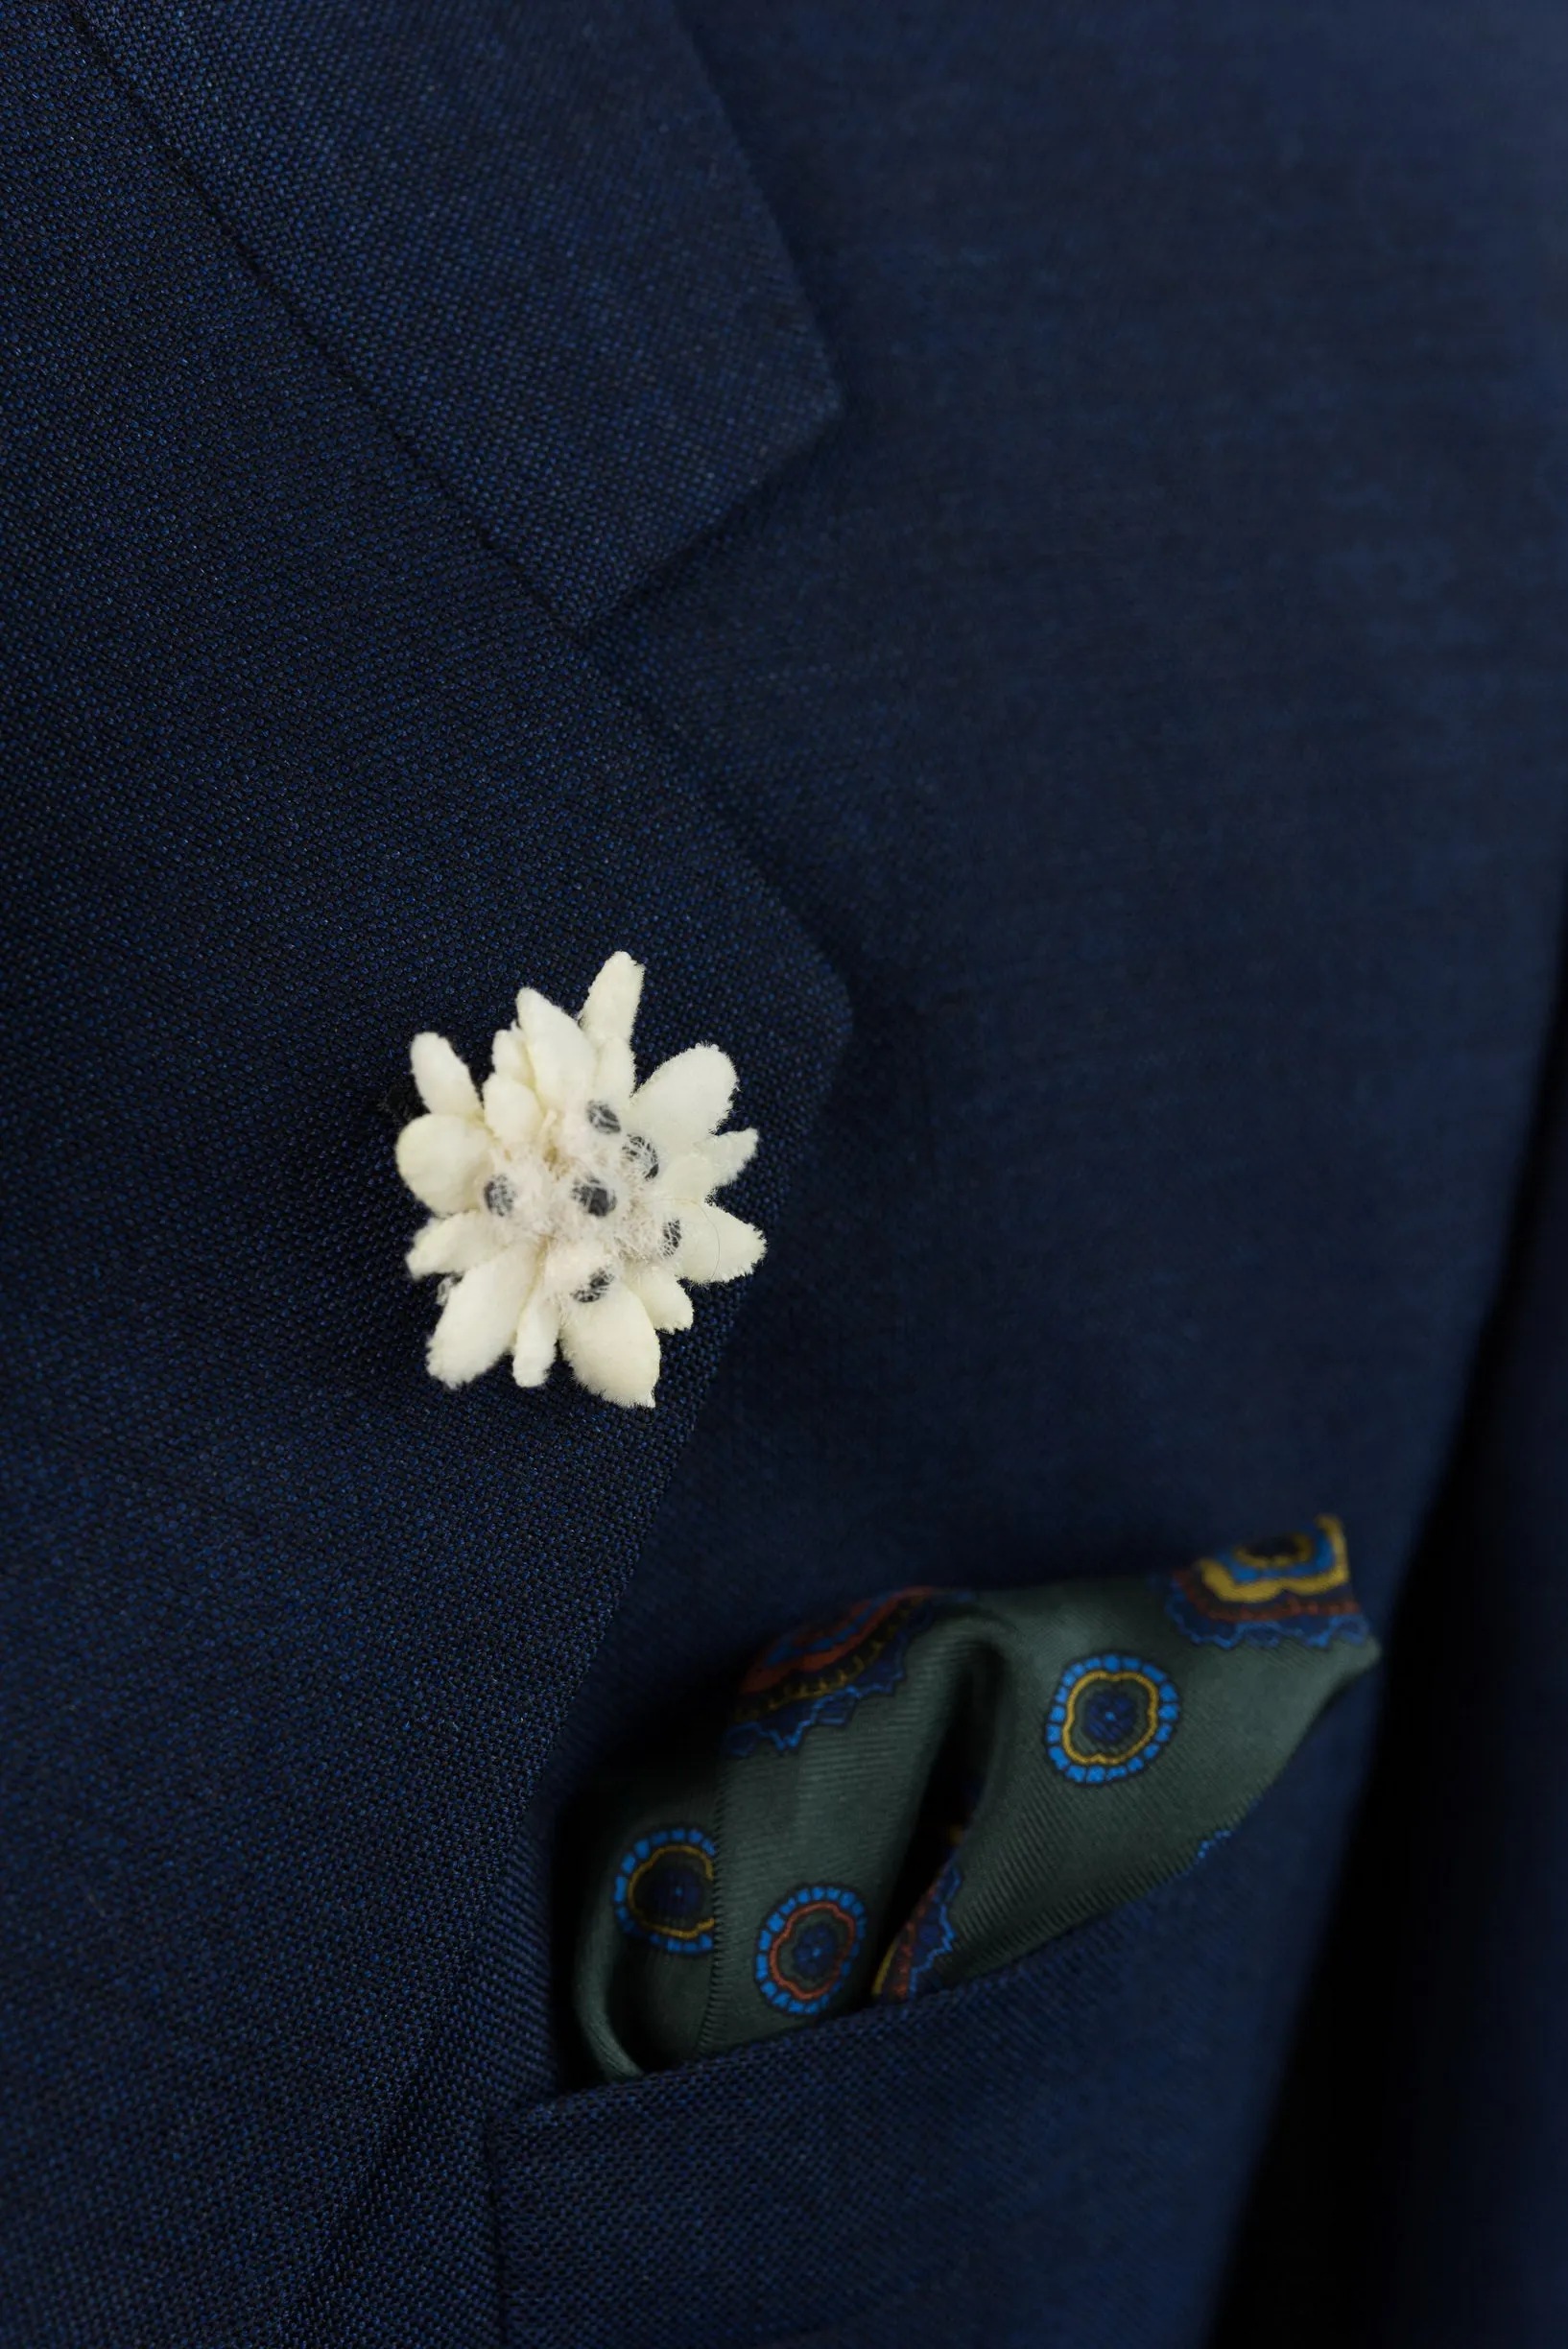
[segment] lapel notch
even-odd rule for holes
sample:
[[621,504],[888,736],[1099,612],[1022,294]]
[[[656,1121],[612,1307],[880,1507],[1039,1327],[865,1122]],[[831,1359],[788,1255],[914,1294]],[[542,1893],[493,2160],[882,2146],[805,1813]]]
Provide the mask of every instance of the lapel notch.
[[238,0],[84,0],[90,22],[249,255],[396,430],[514,560],[561,623],[585,629],[823,431],[840,405],[826,359],[783,246],[683,31],[660,0],[279,0],[261,12]]

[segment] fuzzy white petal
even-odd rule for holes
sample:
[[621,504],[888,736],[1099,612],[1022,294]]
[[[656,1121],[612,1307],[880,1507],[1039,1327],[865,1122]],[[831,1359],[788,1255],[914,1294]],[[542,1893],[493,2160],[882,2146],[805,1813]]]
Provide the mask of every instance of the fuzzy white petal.
[[536,1251],[527,1246],[512,1246],[462,1275],[448,1296],[429,1345],[428,1362],[431,1373],[447,1385],[463,1385],[490,1367],[511,1344],[535,1273]]
[[495,1254],[505,1243],[493,1219],[480,1211],[441,1217],[425,1225],[417,1235],[405,1259],[410,1272],[416,1277],[466,1271]]
[[396,1165],[404,1182],[421,1202],[438,1214],[453,1214],[473,1204],[476,1184],[488,1161],[488,1146],[482,1127],[464,1118],[446,1114],[430,1114],[415,1119],[401,1130],[396,1147]]
[[532,1085],[533,1074],[531,1058],[521,1035],[514,1027],[497,1031],[492,1042],[492,1066],[494,1073],[511,1078],[523,1084]]
[[440,1035],[427,1031],[415,1036],[411,1048],[411,1065],[415,1081],[426,1109],[435,1114],[473,1118],[480,1114],[479,1097],[468,1070],[450,1043]]
[[599,1045],[593,1089],[595,1096],[607,1101],[618,1107],[628,1103],[635,1084],[635,1069],[630,1045],[617,1038],[610,1038]]
[[698,1146],[697,1154],[707,1161],[709,1190],[721,1188],[736,1178],[748,1164],[756,1151],[759,1136],[755,1128],[740,1128],[715,1134]]
[[680,1215],[681,1239],[670,1261],[670,1268],[680,1279],[702,1283],[729,1281],[749,1272],[764,1253],[766,1244],[760,1231],[712,1203],[691,1207]]
[[560,1109],[585,1098],[591,1089],[596,1066],[596,1052],[574,1019],[533,989],[522,989],[517,998],[518,1021],[533,1065],[535,1088],[547,1107]]
[[543,1385],[556,1355],[560,1324],[559,1307],[538,1288],[527,1303],[518,1324],[512,1357],[513,1377],[518,1386],[533,1387]]
[[629,1114],[634,1129],[649,1134],[667,1162],[712,1135],[727,1115],[737,1078],[729,1057],[715,1045],[699,1045],[672,1057],[653,1072],[633,1097]]
[[659,1341],[645,1307],[627,1286],[619,1284],[589,1305],[572,1304],[562,1316],[560,1347],[581,1384],[605,1399],[621,1405],[651,1407],[660,1364]]
[[527,1085],[507,1075],[494,1073],[486,1080],[483,1097],[485,1119],[491,1131],[507,1150],[519,1153],[526,1150],[537,1134],[543,1116],[536,1094]]
[[693,1314],[691,1300],[673,1272],[662,1263],[632,1267],[625,1275],[627,1284],[642,1302],[656,1331],[683,1330],[692,1325]]
[[644,978],[644,969],[626,952],[616,952],[606,961],[591,986],[581,1016],[582,1031],[597,1047],[615,1041],[630,1046]]
[[738,1175],[754,1153],[758,1138],[755,1129],[739,1129],[712,1136],[687,1151],[662,1170],[659,1180],[660,1194],[677,1201],[704,1200]]
[[712,1173],[705,1151],[694,1148],[661,1166],[657,1187],[660,1198],[676,1202],[691,1203],[705,1200],[719,1184]]

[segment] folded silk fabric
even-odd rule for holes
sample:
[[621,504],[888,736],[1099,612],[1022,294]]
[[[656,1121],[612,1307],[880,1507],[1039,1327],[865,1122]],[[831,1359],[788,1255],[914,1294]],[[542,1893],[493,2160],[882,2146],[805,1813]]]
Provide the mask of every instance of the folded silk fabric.
[[578,2017],[595,2067],[613,2080],[797,2028],[867,2000],[901,2001],[999,1967],[1190,1866],[1235,1824],[1282,1769],[1325,1705],[1380,1653],[1353,1592],[1341,1527],[1326,1516],[1311,1530],[1224,1551],[1174,1575],[1072,1580],[997,1595],[919,1586],[871,1597],[832,1621],[785,1632],[748,1669],[718,1737],[600,1789],[582,1822],[590,1857],[574,1981]]

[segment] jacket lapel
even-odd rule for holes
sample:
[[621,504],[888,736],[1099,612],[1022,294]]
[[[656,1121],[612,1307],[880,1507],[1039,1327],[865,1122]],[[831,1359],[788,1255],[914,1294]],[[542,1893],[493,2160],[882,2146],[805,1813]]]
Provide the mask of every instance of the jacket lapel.
[[[34,780],[8,841],[6,922],[28,985],[6,1117],[31,1170],[12,1221],[14,1398],[5,1425],[20,1504],[7,1594],[8,1744],[28,1764],[5,1841],[17,1929],[0,1973],[30,2176],[67,2176],[7,2237],[20,2277],[65,2273],[106,2340],[244,2339],[289,2300],[370,2164],[516,1838],[528,1796],[700,1407],[739,1293],[714,1292],[669,1355],[654,1412],[616,1412],[563,1380],[523,1396],[502,1372],[451,1395],[422,1368],[431,1304],[400,1269],[418,1212],[397,1182],[382,1102],[427,1026],[478,1057],[523,981],[572,1006],[613,947],[648,964],[643,1060],[710,1037],[733,1054],[763,1149],[733,1203],[771,1228],[845,1031],[840,985],[661,743],[615,698],[498,552],[497,539],[578,615],[639,576],[825,413],[820,366],[748,192],[740,227],[723,215],[744,179],[694,84],[675,110],[669,174],[645,135],[641,204],[692,209],[702,136],[712,136],[717,250],[620,253],[613,238],[615,144],[583,101],[584,179],[541,180],[530,140],[547,107],[517,25],[555,26],[558,72],[629,108],[627,47],[606,58],[565,11],[301,6],[263,12],[276,53],[264,84],[254,20],[240,7],[140,12],[104,0],[97,20],[223,190],[217,222],[59,13],[20,28],[0,165],[34,253],[16,339],[19,407],[58,452],[48,534],[26,532],[13,655],[29,687],[18,751]],[[641,382],[652,440],[617,439],[606,395],[543,374],[529,336],[570,348],[576,323],[519,320],[510,296],[556,246],[619,321],[601,348],[608,379]],[[696,311],[740,320],[678,364],[644,267]],[[293,317],[226,233],[238,213],[298,290]],[[66,251],[91,293],[60,331],[53,256]],[[401,91],[429,116],[382,175]],[[576,486],[535,512],[520,484],[557,463]],[[475,223],[466,287],[454,229],[465,156]],[[371,401],[299,331],[299,309],[344,353]]]
[[280,0],[261,11],[242,0],[86,0],[85,14],[250,256],[395,429],[475,514],[567,626],[583,627],[628,594],[832,421],[839,404],[825,357],[783,248],[682,30],[659,0]]

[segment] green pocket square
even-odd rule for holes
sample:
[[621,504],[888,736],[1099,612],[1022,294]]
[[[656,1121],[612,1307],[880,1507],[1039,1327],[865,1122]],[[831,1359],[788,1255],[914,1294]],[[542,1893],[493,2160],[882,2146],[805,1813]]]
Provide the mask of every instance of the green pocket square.
[[619,2079],[793,2029],[864,2002],[903,2000],[997,1968],[1193,1865],[1273,1781],[1328,1701],[1380,1654],[1352,1591],[1341,1527],[1326,1516],[1311,1531],[1224,1551],[1174,1575],[1074,1580],[998,1595],[918,1587],[875,1596],[830,1621],[787,1631],[751,1664],[717,1738],[598,1790],[581,1821],[589,1872],[574,1966],[574,2003],[589,2052],[602,2076]]

